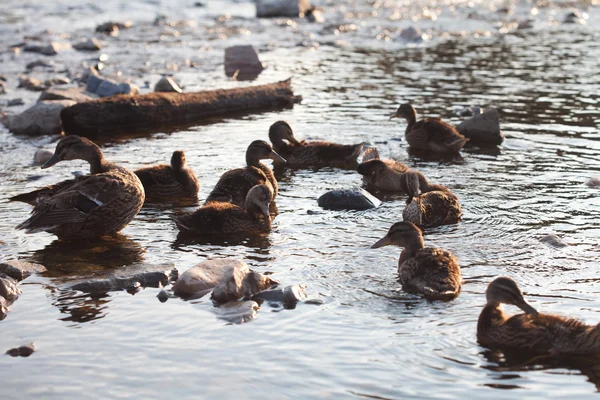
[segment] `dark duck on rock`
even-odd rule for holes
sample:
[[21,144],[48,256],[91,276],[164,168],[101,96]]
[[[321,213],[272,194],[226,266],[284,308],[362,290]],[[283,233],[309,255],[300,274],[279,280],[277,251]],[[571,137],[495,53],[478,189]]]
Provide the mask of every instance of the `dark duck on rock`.
[[132,172],[111,162],[106,161],[100,148],[88,139],[77,136],[68,136],[59,141],[52,157],[41,168],[47,168],[61,161],[80,159],[89,162],[91,175],[84,176],[58,183],[32,192],[15,196],[9,200],[26,202],[34,206],[31,217],[16,228],[23,229],[28,233],[44,231],[55,234],[61,240],[79,240],[92,239],[115,234],[130,223],[142,207],[145,197],[143,186],[137,176]]
[[295,167],[323,167],[356,168],[357,160],[363,149],[364,143],[348,145],[334,143],[323,141],[298,141],[295,137],[291,127],[286,121],[277,121],[269,128],[269,138],[275,150],[285,158],[288,166]]
[[409,104],[402,104],[394,114],[389,118],[404,118],[408,123],[405,132],[405,136],[408,144],[411,149],[419,151],[424,151],[436,153],[458,153],[469,139],[462,135],[451,125],[438,118],[427,118],[417,121],[417,113],[414,107]]

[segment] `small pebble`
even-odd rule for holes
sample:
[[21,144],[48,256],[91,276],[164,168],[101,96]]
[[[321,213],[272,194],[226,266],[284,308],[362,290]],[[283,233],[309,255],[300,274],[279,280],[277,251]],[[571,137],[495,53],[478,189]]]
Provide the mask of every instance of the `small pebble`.
[[6,354],[11,356],[14,357],[28,357],[35,352],[35,347],[33,343],[27,345],[16,348],[11,349],[6,352]]
[[42,165],[50,159],[54,153],[52,151],[45,149],[39,149],[35,152],[34,157],[34,159],[33,164],[37,166],[38,165]]
[[600,188],[600,178],[593,178],[586,182],[586,185],[591,188]]
[[541,242],[546,243],[552,246],[557,247],[567,247],[568,245],[559,237],[555,234],[549,234],[540,239]]
[[169,298],[169,294],[163,289],[158,293],[157,297],[161,303],[165,303]]
[[15,98],[8,101],[7,105],[8,107],[24,105],[25,104],[23,100],[24,99],[19,98]]

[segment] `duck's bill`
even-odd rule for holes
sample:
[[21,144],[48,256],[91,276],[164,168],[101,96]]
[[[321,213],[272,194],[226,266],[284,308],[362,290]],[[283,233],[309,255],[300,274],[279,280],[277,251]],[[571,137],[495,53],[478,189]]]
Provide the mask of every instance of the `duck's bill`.
[[371,246],[372,249],[378,248],[386,246],[391,245],[391,240],[387,235],[381,239]]
[[44,169],[48,168],[56,164],[60,161],[61,161],[57,153],[54,153],[51,158],[42,165],[41,168]]
[[274,151],[272,151],[269,156],[269,158],[276,162],[282,163],[286,163],[287,161],[277,153]]
[[538,313],[538,311],[533,307],[526,302],[524,301],[521,303],[517,304],[518,307],[526,313],[529,314],[537,315]]
[[399,116],[396,112],[392,114],[389,119],[390,119],[390,120],[395,118],[399,118]]
[[269,206],[268,204],[264,205],[265,204],[261,205],[261,209],[265,217],[270,218]]

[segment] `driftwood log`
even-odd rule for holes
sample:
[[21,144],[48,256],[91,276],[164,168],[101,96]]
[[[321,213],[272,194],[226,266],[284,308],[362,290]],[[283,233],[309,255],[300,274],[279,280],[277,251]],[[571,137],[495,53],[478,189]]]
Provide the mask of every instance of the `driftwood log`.
[[290,80],[270,84],[250,87],[189,93],[154,93],[142,95],[118,95],[77,104],[63,109],[60,115],[65,134],[74,134],[82,136],[92,137],[108,134],[163,131],[172,130],[176,127],[188,126],[208,122],[212,118],[285,108],[292,108],[294,104],[301,101],[301,97],[293,94]]

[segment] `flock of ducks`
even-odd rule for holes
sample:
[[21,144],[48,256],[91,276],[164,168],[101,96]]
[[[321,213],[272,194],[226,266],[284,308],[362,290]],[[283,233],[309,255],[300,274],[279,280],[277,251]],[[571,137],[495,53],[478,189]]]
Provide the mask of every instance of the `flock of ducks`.
[[[398,263],[399,279],[404,290],[433,299],[449,300],[458,297],[461,287],[461,273],[457,258],[451,252],[439,248],[425,247],[421,228],[455,223],[461,220],[462,211],[458,198],[445,186],[430,183],[423,174],[397,161],[381,159],[377,150],[363,143],[348,145],[319,141],[298,141],[288,123],[279,120],[269,128],[269,138],[272,144],[259,140],[252,142],[246,152],[246,167],[228,171],[223,174],[203,205],[193,212],[172,217],[181,233],[199,235],[227,235],[240,232],[247,233],[268,232],[271,228],[270,206],[278,195],[278,184],[272,170],[260,161],[271,158],[276,166],[283,165],[298,168],[327,166],[356,169],[368,187],[375,191],[404,193],[408,196],[402,222],[394,223],[385,236],[374,244],[372,248],[394,245],[403,248]],[[90,163],[90,174],[15,196],[11,200],[25,202],[33,206],[31,217],[16,227],[30,233],[45,231],[54,234],[61,240],[80,240],[112,235],[124,228],[137,215],[145,201],[157,202],[187,199],[197,201],[199,183],[194,173],[187,165],[183,151],[174,151],[170,165],[160,165],[131,171],[105,160],[99,147],[88,139],[76,136],[67,136],[59,141],[52,157],[41,168],[47,168],[61,161],[79,159]],[[485,346],[559,355],[600,356],[600,326],[589,326],[578,320],[539,313],[526,303],[516,281],[501,276],[489,284],[486,293],[487,302],[479,317],[477,328],[478,342]],[[406,139],[411,149],[437,153],[457,153],[468,140],[451,125],[437,118],[426,118],[418,121],[415,109],[409,104],[402,104],[392,116],[407,119]],[[523,314],[508,316],[502,309],[502,304],[511,304],[523,309]]]

